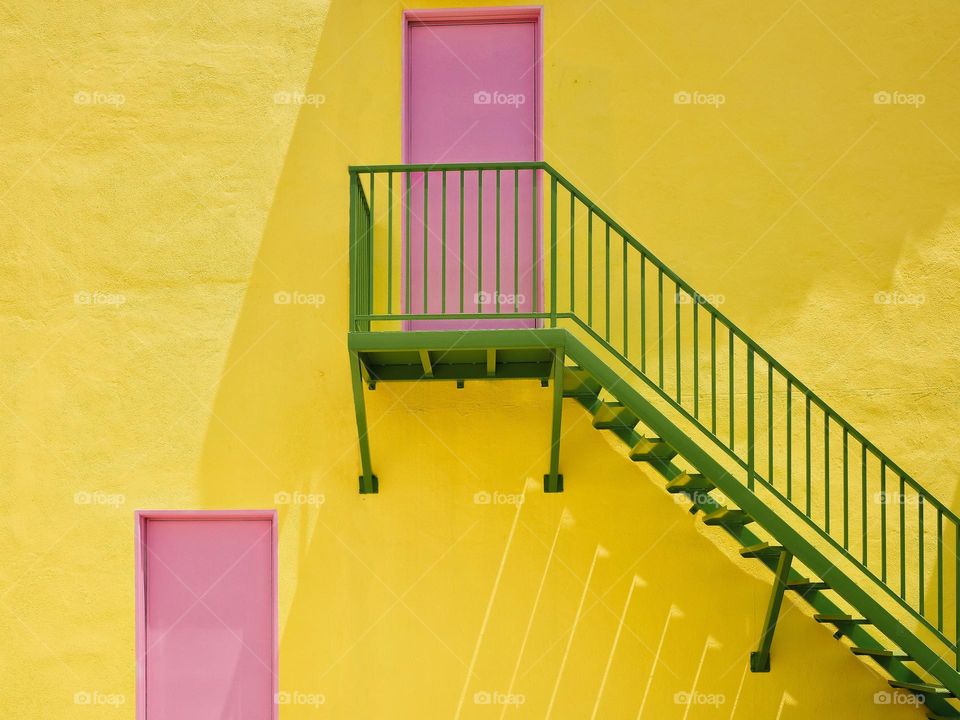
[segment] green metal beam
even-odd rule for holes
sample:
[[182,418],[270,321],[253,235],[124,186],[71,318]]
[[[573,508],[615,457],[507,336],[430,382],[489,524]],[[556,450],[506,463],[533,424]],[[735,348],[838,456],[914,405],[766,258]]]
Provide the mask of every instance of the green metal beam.
[[550,457],[550,466],[549,473],[544,476],[544,492],[555,493],[563,491],[563,477],[559,472],[563,391],[564,352],[562,348],[554,350],[553,375],[553,402]]
[[419,354],[424,376],[428,378],[433,378],[433,368],[428,350],[420,349]]
[[770,672],[770,651],[777,622],[790,573],[793,556],[787,550],[781,550],[779,556],[770,598],[764,621],[761,637],[757,650],[750,654],[750,671],[755,672]]
[[361,363],[357,352],[350,352],[352,386],[355,408],[362,473],[359,478],[359,490],[361,494],[367,494],[378,493],[378,478],[372,471],[363,388],[363,379],[361,371]]

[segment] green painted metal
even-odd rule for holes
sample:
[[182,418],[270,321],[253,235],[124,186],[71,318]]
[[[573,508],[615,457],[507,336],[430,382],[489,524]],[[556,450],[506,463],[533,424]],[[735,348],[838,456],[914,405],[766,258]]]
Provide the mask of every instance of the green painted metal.
[[[663,447],[681,455],[738,506],[720,516],[755,521],[821,577],[825,569],[849,562],[854,568],[830,585],[896,642],[904,626],[896,614],[903,610],[919,628],[901,648],[924,666],[942,670],[941,654],[953,654],[951,675],[940,680],[957,691],[960,572],[960,519],[786,368],[547,163],[474,163],[470,164],[357,166],[350,168],[350,347],[358,356],[358,430],[364,371],[373,387],[380,380],[434,380],[552,378],[563,393],[566,370],[558,383],[553,348],[560,348],[614,395],[624,409],[652,429]],[[410,224],[407,194],[393,192],[394,174],[408,190],[413,173],[458,172],[461,189],[451,216],[460,215],[460,259],[464,244],[463,178],[497,173],[497,304],[464,313],[464,261],[459,261],[459,313],[446,313],[446,287],[441,312],[412,314],[409,299],[410,244],[400,245],[401,263],[394,262],[393,217],[399,211]],[[500,257],[509,258],[509,233],[502,239],[499,232],[503,212],[512,213],[513,225],[514,289],[524,279],[517,276],[521,232],[532,232],[532,311],[519,312],[519,301],[500,303]],[[464,322],[495,317],[535,320],[538,329],[432,332],[396,332],[410,320],[458,319]],[[537,358],[513,359],[495,353],[492,372],[487,354],[478,361],[454,352],[455,347],[497,351],[517,346],[511,338],[550,351]],[[700,312],[709,314],[710,414],[701,411],[700,368]],[[647,265],[656,271],[656,335],[647,334]],[[559,253],[558,207],[570,205],[570,256]],[[533,215],[529,228],[519,227],[519,184],[530,182]],[[433,373],[426,373],[418,352],[448,349],[453,354],[451,362],[431,362]],[[500,173],[514,180],[514,204],[500,202]],[[794,440],[805,441],[800,461],[805,482],[794,483]],[[586,221],[586,252],[575,247],[576,223]],[[386,175],[387,207],[382,210],[383,192],[375,193],[376,175]],[[669,464],[671,455],[639,452],[636,458]],[[414,363],[386,361],[376,353],[405,357],[406,350],[414,351]],[[677,415],[671,421],[644,396],[647,392]],[[611,253],[611,237],[623,239],[618,269]],[[619,435],[635,432],[629,424],[615,421],[607,426]],[[393,288],[406,284],[407,299],[396,307]],[[601,426],[612,406],[597,400]],[[692,319],[684,321],[679,305],[693,303]],[[569,277],[570,297],[559,295],[560,280]],[[594,224],[599,222],[604,243],[593,243]],[[629,340],[639,324],[639,356]],[[586,303],[576,282],[586,272]],[[842,482],[831,482],[832,469],[842,467]],[[361,458],[364,474],[373,482],[368,458]],[[672,300],[662,290],[666,278],[675,292]],[[665,436],[657,425],[667,421],[667,431],[683,436]],[[888,524],[888,503],[900,514]],[[549,477],[559,477],[558,463],[551,462]],[[692,350],[688,344],[687,321],[693,324]],[[766,382],[754,383],[755,371],[767,374]],[[681,434],[675,422],[683,422],[694,429]],[[907,507],[917,507],[917,514],[907,522]],[[774,434],[783,432],[787,442],[777,445]],[[878,487],[880,502],[867,503]],[[884,601],[862,597],[867,589]],[[816,544],[805,538],[810,531],[820,538]],[[549,253],[546,265],[538,250],[541,246]],[[540,225],[550,236],[538,242]],[[951,601],[958,610],[945,619]],[[716,448],[726,457],[723,464],[715,457]],[[900,491],[891,503],[890,486]],[[604,263],[594,278],[594,262]],[[727,531],[744,529],[725,522]],[[638,271],[640,283],[628,281]],[[540,224],[541,207],[548,220]],[[885,609],[890,599],[899,607]]]
[[[843,611],[834,600],[836,594],[822,580],[809,580],[794,569],[790,572],[787,589],[818,613],[826,615],[840,615]],[[601,384],[585,369],[575,365],[564,370],[567,378],[565,396],[573,399],[594,415],[604,404],[599,398]],[[913,658],[901,652],[896,652],[881,665],[894,679],[909,683],[921,682],[922,678],[914,671]],[[652,458],[645,461],[667,481],[666,489],[670,492],[672,483],[684,483],[688,473],[667,460]],[[850,624],[837,637],[847,637],[856,647],[877,647],[877,640],[863,625]],[[717,526],[744,547],[763,544],[751,525],[741,526]],[[690,512],[707,514],[722,507],[708,492],[693,492],[685,494],[691,502]],[[960,717],[960,713],[939,696],[926,696],[924,702],[934,717]],[[635,429],[621,429],[613,431],[629,447],[634,447],[645,438]],[[757,560],[775,574],[777,560],[759,552]],[[715,488],[708,478],[694,475],[701,478]]]
[[358,440],[361,462],[362,472],[359,478],[359,490],[361,494],[377,493],[379,488],[378,479],[372,470],[365,405],[363,391],[363,380],[361,376],[360,360],[357,353],[350,353],[351,365],[352,388],[355,405],[355,413],[358,430]]
[[544,491],[550,493],[563,492],[563,477],[559,471],[559,467],[561,436],[562,404],[564,392],[564,352],[562,348],[558,348],[553,351],[553,403],[551,433],[550,472],[544,476]]
[[786,550],[779,547],[776,551],[777,559],[777,566],[770,598],[764,620],[759,644],[756,651],[751,652],[750,659],[750,668],[752,672],[770,672],[770,653],[777,622],[790,573],[793,556]]

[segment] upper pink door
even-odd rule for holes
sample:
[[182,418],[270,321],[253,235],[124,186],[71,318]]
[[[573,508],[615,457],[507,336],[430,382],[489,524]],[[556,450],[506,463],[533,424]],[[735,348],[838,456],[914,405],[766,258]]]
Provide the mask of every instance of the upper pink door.
[[[411,11],[406,14],[405,67],[404,162],[417,164],[505,162],[534,162],[540,159],[540,14],[538,9],[489,8],[457,11]],[[493,172],[447,172],[445,199],[441,172],[412,173],[406,199],[411,219],[404,227],[404,256],[403,299],[407,314],[497,313],[497,320],[420,320],[406,324],[409,329],[534,327],[535,320],[503,318],[504,314],[534,312],[542,307],[540,245],[540,190],[532,170]]]
[[253,512],[246,514],[160,514],[139,516],[140,632],[138,654],[140,662],[139,718],[149,720],[273,720],[275,713],[276,645],[274,515]]

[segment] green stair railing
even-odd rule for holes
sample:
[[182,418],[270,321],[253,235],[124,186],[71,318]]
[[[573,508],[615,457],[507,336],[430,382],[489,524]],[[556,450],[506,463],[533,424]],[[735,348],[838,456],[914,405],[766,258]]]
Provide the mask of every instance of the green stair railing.
[[[410,329],[417,321],[444,321],[462,328],[505,327],[519,320],[535,326],[565,327],[597,343],[618,365],[620,373],[636,377],[705,436],[742,471],[747,489],[769,493],[946,646],[957,657],[960,602],[960,518],[716,308],[718,299],[701,295],[548,163],[535,163],[350,166],[350,332]],[[530,251],[529,264],[519,256]]]

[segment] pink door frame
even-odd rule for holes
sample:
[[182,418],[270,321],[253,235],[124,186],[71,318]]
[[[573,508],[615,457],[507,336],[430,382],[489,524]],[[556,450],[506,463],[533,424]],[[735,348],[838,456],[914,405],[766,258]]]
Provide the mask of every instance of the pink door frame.
[[272,669],[273,673],[273,720],[279,720],[279,709],[276,699],[279,692],[278,673],[279,667],[278,580],[278,516],[276,510],[206,510],[202,511],[180,510],[135,511],[135,559],[136,657],[136,720],[147,720],[146,692],[146,627],[144,541],[146,523],[150,520],[220,520],[241,519],[266,520],[271,522],[272,589],[273,645]]
[[543,161],[542,137],[543,131],[543,93],[542,70],[543,36],[543,6],[504,6],[449,9],[407,9],[403,14],[402,69],[401,112],[402,132],[401,159],[404,164],[409,163],[410,131],[410,80],[409,49],[411,38],[411,29],[415,25],[462,23],[519,22],[526,21],[536,23],[536,63],[534,80],[536,88],[535,99],[536,132],[535,145],[536,161]]
[[[491,6],[484,7],[445,9],[409,9],[404,11],[402,21],[401,162],[407,164],[412,163],[411,152],[412,138],[411,107],[411,33],[414,26],[454,24],[486,24],[502,22],[527,22],[535,24],[535,62],[533,71],[534,93],[534,162],[543,161],[543,6]],[[540,269],[535,275],[537,306],[530,309],[534,312],[543,312],[545,283],[543,259],[542,213],[543,209],[543,183],[540,183],[536,199],[541,215],[536,239]],[[404,330],[414,329],[414,321],[405,320],[402,324]],[[535,320],[531,322],[535,328],[541,326],[541,321]],[[406,275],[401,272],[401,284]]]

